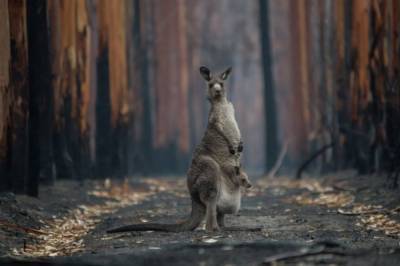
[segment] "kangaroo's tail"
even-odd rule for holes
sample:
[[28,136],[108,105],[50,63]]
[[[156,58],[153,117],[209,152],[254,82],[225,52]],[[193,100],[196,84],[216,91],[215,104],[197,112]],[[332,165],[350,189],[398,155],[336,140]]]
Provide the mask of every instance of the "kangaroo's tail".
[[205,207],[201,203],[196,201],[192,199],[192,209],[191,213],[190,218],[183,222],[178,224],[168,224],[150,223],[136,224],[128,225],[109,230],[108,229],[107,233],[115,233],[135,231],[153,231],[174,232],[191,231],[197,228],[202,221],[204,217],[205,213]]

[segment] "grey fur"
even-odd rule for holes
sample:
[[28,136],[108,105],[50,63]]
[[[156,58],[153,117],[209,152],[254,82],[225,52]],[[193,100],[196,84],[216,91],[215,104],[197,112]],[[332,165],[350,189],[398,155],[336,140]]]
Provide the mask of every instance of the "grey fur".
[[151,223],[130,225],[118,228],[108,231],[110,233],[132,231],[145,231],[150,230],[176,232],[193,230],[198,227],[205,217],[207,231],[214,231],[224,227],[224,215],[237,213],[240,207],[241,197],[241,187],[251,187],[247,174],[240,168],[241,136],[234,115],[233,105],[227,100],[225,86],[224,82],[227,78],[231,70],[230,68],[220,75],[215,77],[211,76],[211,72],[205,67],[200,67],[200,73],[207,82],[208,90],[208,98],[211,104],[207,129],[200,143],[196,148],[187,175],[187,184],[192,203],[192,208],[191,215],[188,220],[180,224],[159,224]]

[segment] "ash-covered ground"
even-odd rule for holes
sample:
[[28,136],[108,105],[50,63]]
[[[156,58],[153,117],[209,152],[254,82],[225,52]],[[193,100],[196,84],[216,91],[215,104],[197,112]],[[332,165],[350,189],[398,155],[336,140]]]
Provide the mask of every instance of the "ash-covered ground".
[[188,196],[184,177],[171,177],[133,178],[124,180],[86,181],[82,183],[71,181],[59,181],[55,186],[42,188],[39,199],[5,193],[0,194],[0,251],[2,264],[10,264],[31,262],[60,265],[66,264],[95,265],[253,265],[267,264],[276,265],[296,265],[300,263],[308,265],[400,265],[400,194],[398,190],[390,188],[382,176],[360,176],[350,171],[318,178],[305,178],[300,181],[285,177],[252,179],[255,186],[243,196],[241,213],[226,217],[226,225],[251,228],[262,227],[261,231],[224,231],[209,233],[200,228],[192,232],[177,233],[137,232],[118,234],[106,234],[107,229],[131,223],[157,222],[172,223],[185,219],[190,211],[190,200]]

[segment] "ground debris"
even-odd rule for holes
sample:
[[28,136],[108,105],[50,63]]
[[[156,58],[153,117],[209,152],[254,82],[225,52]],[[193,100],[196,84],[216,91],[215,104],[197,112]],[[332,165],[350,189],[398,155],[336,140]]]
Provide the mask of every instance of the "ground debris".
[[275,254],[264,259],[263,264],[266,265],[275,265],[277,262],[292,259],[310,256],[325,255],[330,255],[343,256],[350,255],[352,254],[347,254],[341,250],[340,246],[336,245],[330,246],[332,245],[326,245],[326,243],[315,243],[310,245],[286,252]]
[[16,256],[39,257],[43,257],[64,256],[83,251],[85,250],[85,244],[82,238],[100,222],[99,217],[105,214],[110,214],[125,206],[137,204],[155,193],[156,190],[146,191],[138,191],[133,189],[126,180],[122,184],[118,183],[113,183],[107,178],[103,185],[96,185],[94,190],[88,192],[88,195],[109,199],[102,204],[88,205],[80,205],[69,211],[67,215],[49,220],[44,222],[45,224],[41,230],[28,231],[35,239],[34,243],[27,244],[22,248],[13,248],[12,255]]
[[399,239],[400,237],[400,222],[389,217],[389,215],[380,213],[375,213],[377,214],[370,214],[365,217],[361,218],[359,223],[355,224],[359,226],[361,226],[360,225],[365,227],[367,229],[373,231],[383,232],[385,235]]
[[321,181],[316,179],[306,178],[300,180],[287,177],[280,177],[278,178],[264,178],[258,181],[257,184],[260,188],[265,189],[270,188],[274,188],[299,189],[305,189],[311,192],[329,192],[334,190],[334,187],[322,185]]
[[303,205],[316,205],[325,206],[329,208],[337,208],[337,213],[342,215],[355,216],[360,216],[355,222],[355,225],[359,227],[364,228],[371,231],[382,232],[386,235],[395,238],[400,238],[400,222],[398,218],[396,219],[390,216],[396,215],[400,213],[400,207],[389,209],[383,208],[382,205],[355,202],[357,189],[351,190],[336,189],[332,186],[323,185],[321,181],[314,179],[313,180],[309,179],[297,180],[285,178],[281,179],[270,180],[266,184],[263,180],[264,188],[277,188],[277,187],[289,189],[303,189],[307,190],[299,195],[293,195],[284,200],[289,203],[293,203]]
[[[24,232],[12,235],[11,230],[5,230],[0,226],[0,248],[9,251],[8,255],[24,259],[55,260],[85,258],[83,265],[92,264],[105,265],[109,262],[115,265],[125,265],[134,258],[146,258],[159,260],[157,256],[161,256],[175,265],[188,265],[183,263],[174,264],[176,256],[180,256],[182,262],[192,261],[195,256],[206,263],[213,261],[213,265],[238,264],[238,258],[242,258],[241,263],[255,262],[258,266],[264,259],[273,258],[272,264],[291,264],[302,263],[313,265],[317,262],[340,265],[352,259],[359,260],[364,257],[347,256],[349,252],[359,249],[366,249],[376,251],[368,255],[388,258],[388,251],[399,246],[397,221],[400,215],[395,198],[381,187],[373,186],[366,190],[357,190],[371,181],[361,182],[353,177],[340,180],[341,184],[354,189],[335,189],[332,184],[336,184],[335,180],[315,179],[292,180],[285,177],[276,179],[261,185],[257,185],[243,197],[242,207],[238,215],[226,215],[224,230],[208,233],[200,229],[194,231],[175,234],[162,232],[135,232],[111,235],[106,234],[106,230],[116,225],[149,222],[173,223],[186,219],[190,212],[190,204],[184,177],[138,178],[122,181],[107,180],[103,181],[90,181],[83,186],[73,182],[57,184],[50,190],[58,192],[34,202],[21,208],[8,208],[20,215],[15,219],[3,212],[0,217],[18,225],[39,230],[45,235]],[[349,248],[344,256],[332,253],[340,250],[325,249],[318,254],[276,260],[276,256],[295,251],[322,240],[336,240]],[[285,241],[296,239],[300,245],[286,246]],[[38,216],[32,215],[31,209],[43,214]],[[3,241],[4,237],[13,238],[14,242]],[[393,253],[392,259],[397,259],[397,253]],[[106,260],[95,260],[100,256]],[[264,183],[253,180],[254,184]],[[266,251],[264,244],[271,248]],[[119,258],[124,255],[126,260]],[[23,215],[25,209],[28,215]],[[28,220],[35,218],[36,222]],[[170,252],[176,252],[173,257]],[[312,253],[314,249],[307,249]]]
[[31,234],[42,235],[46,234],[45,233],[41,231],[36,229],[30,228],[16,224],[12,223],[2,220],[0,220],[0,226],[6,228],[6,229],[10,229],[20,231]]
[[295,179],[285,178],[277,178],[273,180],[264,181],[264,180],[260,182],[260,185],[265,188],[273,188],[296,189],[307,190],[299,195],[295,195],[287,199],[288,202],[304,205],[321,205],[329,207],[341,207],[350,205],[354,200],[354,196],[351,192],[345,191],[338,191],[334,189],[334,187],[322,184],[322,182],[316,179],[311,179],[307,178],[299,180]]
[[400,222],[397,220],[390,217],[392,215],[396,215],[400,213],[400,206],[392,209],[387,209],[380,205],[367,205],[359,203],[353,205],[350,209],[339,208],[337,213],[344,215],[351,215],[360,216],[359,220],[355,225],[366,228],[368,230],[382,232],[386,235],[391,237],[400,238]]
[[339,208],[338,211],[339,214],[348,215],[361,215],[366,214],[381,213],[386,210],[383,210],[383,205],[369,205],[359,204],[355,204],[349,209],[343,208]]
[[288,199],[288,200],[298,204],[307,205],[323,205],[331,208],[336,207],[341,207],[350,205],[354,200],[354,196],[349,193],[344,192],[334,193],[328,193],[322,192],[324,193],[320,193],[315,197],[311,197],[313,196],[309,193],[305,193],[301,195],[295,196],[292,198]]

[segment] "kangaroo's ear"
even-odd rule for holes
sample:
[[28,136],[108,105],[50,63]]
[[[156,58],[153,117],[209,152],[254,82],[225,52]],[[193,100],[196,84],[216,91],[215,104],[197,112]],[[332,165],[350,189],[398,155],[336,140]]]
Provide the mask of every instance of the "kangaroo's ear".
[[222,80],[226,80],[228,77],[232,69],[232,67],[229,67],[228,69],[223,72],[220,76],[220,77]]
[[210,81],[211,79],[211,75],[210,71],[207,67],[201,66],[200,69],[200,73],[202,76],[206,81]]

